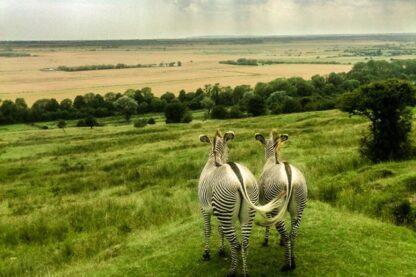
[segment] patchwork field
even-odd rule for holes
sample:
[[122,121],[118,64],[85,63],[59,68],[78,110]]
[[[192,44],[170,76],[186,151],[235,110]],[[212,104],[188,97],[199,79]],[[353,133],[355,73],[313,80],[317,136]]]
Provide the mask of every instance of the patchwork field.
[[[400,205],[404,201],[411,201],[410,216],[416,211],[415,200],[416,160],[372,164],[358,156],[359,138],[368,125],[364,120],[334,110],[223,121],[214,120],[202,121],[202,113],[196,113],[193,123],[165,125],[160,115],[153,115],[157,121],[156,125],[138,129],[118,118],[102,119],[105,126],[92,129],[75,127],[75,122],[70,122],[65,131],[57,128],[55,122],[45,123],[51,128],[44,130],[26,125],[0,126],[0,275],[115,276],[223,276],[228,268],[229,260],[214,256],[211,262],[201,262],[203,246],[203,222],[199,214],[197,195],[197,181],[208,153],[208,147],[197,140],[200,134],[212,135],[217,128],[236,131],[236,139],[230,143],[230,160],[243,162],[259,177],[264,160],[262,149],[252,136],[257,132],[268,133],[272,127],[289,134],[289,141],[282,151],[283,159],[288,160],[304,171],[308,181],[310,199],[300,231],[297,247],[298,267],[293,275],[306,276],[362,275],[411,276],[416,272],[416,236],[411,221],[405,226],[395,226]],[[277,244],[277,237],[273,236],[271,247],[261,248],[263,229],[256,226],[253,233],[249,255],[249,269],[253,276],[276,276],[283,260],[283,250]],[[214,231],[212,246],[213,252],[218,244],[218,236]]]
[[[355,62],[366,60],[369,56],[361,56],[345,51],[361,51],[372,47],[413,49],[413,44],[404,44],[394,41],[335,39],[337,40],[309,40],[239,44],[184,43],[179,45],[123,46],[115,48],[91,47],[93,46],[60,48],[42,47],[34,47],[28,48],[16,46],[12,50],[17,52],[30,53],[30,57],[0,57],[0,99],[14,99],[21,96],[30,104],[41,98],[55,98],[59,100],[90,92],[102,93],[111,92],[122,92],[130,88],[151,87],[157,96],[167,91],[177,93],[182,89],[192,91],[207,84],[235,85],[246,84],[254,85],[258,82],[269,81],[279,77],[288,77],[299,76],[307,79],[316,74],[324,75],[333,72],[347,72]],[[39,71],[45,68],[55,68],[59,66],[74,66],[108,64],[146,64],[181,61],[183,67],[165,68],[134,68],[130,69],[72,72],[48,71]],[[283,64],[263,66],[238,66],[219,64],[222,60],[235,60],[239,58],[253,58],[258,59],[305,62],[305,64]],[[307,64],[307,62],[320,62],[335,61],[342,64]],[[373,58],[378,59],[388,59],[393,56],[382,55]],[[399,58],[414,58],[416,55],[400,55]]]

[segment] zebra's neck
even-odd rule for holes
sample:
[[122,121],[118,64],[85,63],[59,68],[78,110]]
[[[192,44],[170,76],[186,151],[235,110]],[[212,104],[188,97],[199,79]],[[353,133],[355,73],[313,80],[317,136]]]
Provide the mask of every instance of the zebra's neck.
[[208,159],[206,163],[205,168],[213,168],[218,166],[218,163],[223,164],[227,162],[227,160],[223,158],[222,158],[218,155],[216,156],[213,151],[209,155]]
[[267,168],[271,166],[273,166],[280,163],[279,158],[277,156],[273,155],[269,157],[266,160],[265,166],[263,167]]

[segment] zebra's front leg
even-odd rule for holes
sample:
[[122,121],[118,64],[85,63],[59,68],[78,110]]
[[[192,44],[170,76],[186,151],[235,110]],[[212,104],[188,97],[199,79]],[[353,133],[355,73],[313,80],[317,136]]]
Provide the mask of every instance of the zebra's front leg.
[[204,220],[204,228],[205,246],[204,253],[202,257],[204,261],[209,261],[210,259],[210,245],[209,247],[211,232],[211,215],[210,213],[203,210],[202,211],[202,212]]
[[226,256],[224,244],[224,234],[222,228],[222,227],[219,223],[218,228],[218,230],[221,242],[220,247],[218,251],[218,255],[221,257],[225,257]]

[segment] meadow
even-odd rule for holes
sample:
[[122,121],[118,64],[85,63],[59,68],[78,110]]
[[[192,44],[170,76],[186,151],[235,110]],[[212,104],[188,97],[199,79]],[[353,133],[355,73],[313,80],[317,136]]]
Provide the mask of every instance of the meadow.
[[[91,92],[104,94],[108,92],[123,92],[128,89],[150,87],[157,96],[169,91],[176,94],[182,89],[193,91],[208,84],[219,83],[224,86],[234,86],[243,84],[254,85],[258,82],[267,82],[277,78],[298,76],[307,79],[316,74],[324,75],[333,72],[348,72],[354,63],[372,58],[388,60],[392,58],[408,59],[416,57],[414,40],[407,41],[399,36],[385,37],[381,36],[358,37],[293,38],[281,39],[249,39],[240,41],[204,40],[190,40],[159,42],[150,45],[143,41],[138,41],[130,44],[126,41],[78,43],[73,42],[68,45],[50,42],[28,43],[0,43],[0,47],[9,53],[28,53],[28,57],[0,57],[0,99],[13,99],[23,97],[29,105],[41,98],[55,98],[59,101],[65,98],[73,98],[77,95]],[[42,69],[62,66],[73,67],[107,64],[157,64],[181,60],[181,67],[115,69],[98,71],[66,72]],[[218,63],[225,60],[236,60],[240,58],[264,60],[277,60],[283,63],[264,66],[236,66]],[[384,49],[379,56],[372,56],[372,49]]]
[[[291,162],[304,172],[308,181],[310,200],[299,232],[297,247],[298,266],[293,276],[375,275],[392,276],[412,276],[416,271],[416,240],[414,220],[416,195],[416,160],[373,164],[358,155],[359,140],[369,123],[358,117],[349,117],[338,110],[322,111],[221,121],[215,120],[202,121],[203,113],[196,113],[191,124],[164,124],[162,116],[155,114],[156,125],[136,128],[117,117],[100,120],[106,126],[93,128],[75,128],[76,122],[69,122],[66,130],[58,129],[55,122],[45,123],[50,129],[44,130],[28,125],[0,126],[0,275],[115,276],[194,276],[199,275],[222,276],[227,272],[229,261],[215,256],[209,263],[201,260],[203,249],[203,221],[199,214],[197,195],[197,182],[209,150],[208,146],[199,142],[198,135],[203,134],[213,135],[216,129],[236,131],[236,138],[230,144],[230,160],[245,163],[258,177],[264,162],[262,147],[254,140],[254,132],[267,134],[273,126],[280,132],[289,134],[289,141],[282,150],[282,158]],[[249,270],[253,276],[276,276],[283,260],[283,250],[277,244],[277,236],[272,236],[272,247],[261,248],[263,228],[256,226],[251,237],[249,256]],[[214,232],[212,244],[213,252],[218,244],[218,235]],[[400,208],[409,204],[407,212]],[[416,138],[414,130],[411,138]]]

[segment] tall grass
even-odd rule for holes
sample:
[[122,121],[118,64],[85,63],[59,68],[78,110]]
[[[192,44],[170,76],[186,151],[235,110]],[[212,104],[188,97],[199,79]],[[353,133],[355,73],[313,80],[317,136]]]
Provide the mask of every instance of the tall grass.
[[350,118],[337,111],[327,111],[222,121],[197,121],[188,125],[179,124],[167,126],[161,123],[140,129],[118,123],[116,119],[107,119],[104,127],[93,129],[74,128],[74,121],[69,123],[65,133],[50,123],[50,130],[41,130],[25,125],[0,127],[0,275],[24,275],[54,272],[68,266],[91,261],[100,262],[115,258],[125,250],[129,238],[172,224],[180,225],[191,220],[198,214],[197,181],[208,152],[208,147],[197,140],[200,134],[213,135],[217,128],[236,131],[236,139],[230,143],[230,160],[242,162],[258,176],[264,163],[262,148],[253,138],[255,132],[267,133],[273,128],[290,135],[287,145],[282,151],[282,157],[300,168],[306,174],[311,198],[328,202],[339,209],[348,209],[393,223],[414,227],[415,206],[414,201],[416,178],[414,171],[416,161],[393,162],[374,165],[358,156],[358,140],[367,123],[357,118]]

